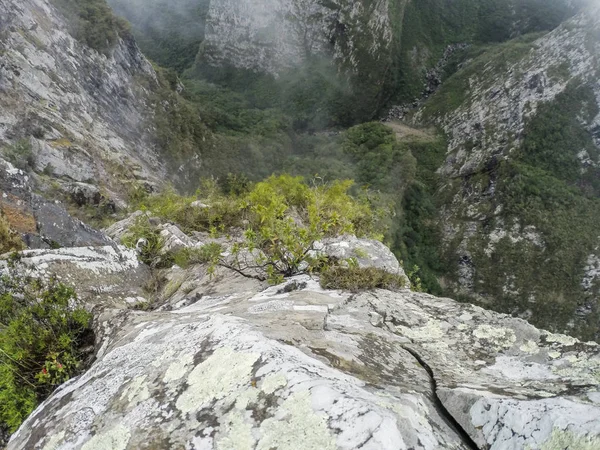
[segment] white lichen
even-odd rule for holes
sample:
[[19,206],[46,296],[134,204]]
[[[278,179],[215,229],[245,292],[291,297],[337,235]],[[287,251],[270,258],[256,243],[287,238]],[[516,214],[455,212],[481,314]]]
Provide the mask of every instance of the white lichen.
[[131,437],[130,429],[120,424],[113,428],[96,435],[81,447],[81,450],[125,450]]
[[44,445],[43,450],[58,450],[62,441],[63,441],[65,434],[64,430],[52,436],[48,442]]
[[261,384],[261,390],[267,394],[272,394],[278,389],[287,385],[287,379],[283,373],[277,373],[279,374],[269,375],[263,380]]
[[254,450],[255,440],[252,431],[252,424],[242,414],[241,410],[233,409],[223,420],[221,427],[221,431],[222,437],[216,440],[216,450]]
[[176,407],[184,413],[197,411],[214,399],[221,399],[232,395],[251,384],[251,374],[254,363],[259,359],[260,354],[237,352],[229,348],[219,348],[207,359],[192,370],[187,379],[188,389],[177,398]]
[[519,347],[521,351],[522,351],[529,354],[535,354],[539,353],[540,349],[538,345],[535,341],[529,340],[523,344]]
[[552,343],[556,343],[568,346],[574,345],[579,342],[579,340],[570,336],[559,334],[547,333],[545,336],[546,342]]
[[150,398],[150,394],[146,380],[147,376],[145,375],[134,378],[126,388],[121,396],[121,400],[127,398],[127,400],[130,404],[133,403],[137,404],[142,402]]
[[260,427],[261,437],[255,450],[270,450],[275,448],[279,450],[297,450],[302,442],[302,450],[336,450],[335,440],[327,426],[327,417],[316,413],[311,406],[311,394],[307,391],[294,393],[282,403],[274,417],[266,419]]
[[478,326],[473,332],[473,335],[480,340],[486,340],[493,348],[509,348],[513,346],[516,341],[516,335],[512,329],[500,327],[496,327],[486,324]]
[[[600,439],[596,436],[577,435],[572,432],[555,427],[549,439],[542,444],[539,450],[596,450],[600,449]],[[533,446],[527,446],[525,450],[534,450]]]
[[179,380],[184,377],[187,371],[189,366],[193,363],[194,358],[192,354],[185,354],[177,360],[170,364],[163,378],[163,382],[166,384]]

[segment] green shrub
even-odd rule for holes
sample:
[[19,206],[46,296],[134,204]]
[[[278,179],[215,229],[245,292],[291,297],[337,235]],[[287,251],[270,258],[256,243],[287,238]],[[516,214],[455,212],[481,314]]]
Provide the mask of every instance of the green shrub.
[[320,275],[320,280],[321,286],[325,289],[338,289],[355,293],[368,290],[376,289],[397,290],[405,288],[407,282],[406,278],[400,275],[395,275],[381,269],[371,267],[367,268],[333,266],[323,270]]
[[84,310],[75,306],[76,296],[72,289],[54,280],[47,283],[38,280],[18,278],[13,274],[2,278],[0,285],[0,426],[14,432],[31,411],[52,392],[54,388],[80,372],[83,368],[83,361],[86,356],[82,350],[84,345],[94,344],[90,327],[91,315]]
[[247,226],[242,243],[235,243],[233,250],[234,257],[251,253],[255,255],[248,267],[245,260],[236,259],[237,269],[242,271],[260,268],[266,271],[270,282],[277,283],[284,277],[299,273],[320,270],[324,260],[313,256],[314,244],[325,237],[347,234],[354,234],[360,237],[368,237],[383,238],[382,215],[380,211],[373,211],[370,201],[366,198],[353,198],[348,193],[354,182],[348,180],[329,183],[307,185],[302,177],[293,177],[289,175],[273,176],[263,182],[257,184],[243,201],[243,207],[246,214]]
[[[221,248],[207,247],[198,250],[183,249],[164,257],[183,267],[199,262],[219,263],[243,272],[255,269],[264,269],[272,282],[280,281],[281,277],[318,269],[320,261],[311,259],[314,243],[324,237],[341,235],[348,233],[382,240],[386,230],[386,209],[374,207],[375,199],[363,194],[355,198],[349,194],[354,184],[348,180],[329,183],[316,180],[310,186],[302,177],[282,176],[273,176],[253,186],[243,181],[230,181],[235,186],[229,195],[225,195],[214,180],[205,181],[195,197],[181,197],[171,190],[144,200],[144,208],[153,214],[176,223],[186,232],[197,231],[209,232],[213,234],[238,235],[238,239],[233,241],[234,263],[219,258]],[[133,248],[141,237],[148,241],[148,253],[141,259],[154,262],[161,247],[160,237],[148,222],[148,218],[142,218],[131,228],[123,243]],[[194,205],[194,201],[200,201],[204,205]],[[240,231],[244,235],[239,239]]]
[[10,225],[0,209],[0,255],[5,253],[22,250],[24,246],[23,242],[19,236],[15,231],[11,229]]
[[171,262],[182,268],[186,269],[193,265],[200,264],[209,264],[212,268],[218,264],[222,251],[221,245],[216,243],[211,243],[197,248],[183,248],[169,252],[165,257]]
[[[177,223],[183,231],[188,232],[196,231],[205,232],[216,230],[223,230],[242,225],[243,212],[239,197],[235,195],[225,195],[214,180],[204,180],[195,196],[181,196],[171,189],[157,195],[145,198],[138,204],[138,208],[146,210],[163,219]],[[199,201],[208,207],[197,206],[192,203]]]
[[[151,224],[148,215],[142,215],[135,220],[135,222],[121,240],[122,244],[129,248],[138,248],[140,252],[140,260],[149,265],[154,266],[158,263],[160,254],[164,244],[163,239],[157,227]],[[145,240],[144,244],[138,247],[139,240]]]
[[21,139],[12,145],[4,149],[4,157],[16,167],[27,172],[35,167],[35,159],[32,146],[28,139]]

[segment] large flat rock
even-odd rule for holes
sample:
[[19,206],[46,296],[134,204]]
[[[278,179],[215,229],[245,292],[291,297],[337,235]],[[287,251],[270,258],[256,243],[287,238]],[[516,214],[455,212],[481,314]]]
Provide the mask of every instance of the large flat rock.
[[525,321],[456,302],[406,290],[400,292],[376,291],[356,295],[321,289],[317,280],[302,275],[273,288],[248,278],[221,269],[212,277],[200,266],[185,270],[174,268],[169,274],[168,298],[159,310],[148,313],[106,310],[97,320],[101,345],[97,361],[88,372],[64,385],[34,412],[12,439],[8,448],[97,449],[177,448],[198,449],[410,449],[470,448],[509,449],[600,448],[600,346],[536,329]]

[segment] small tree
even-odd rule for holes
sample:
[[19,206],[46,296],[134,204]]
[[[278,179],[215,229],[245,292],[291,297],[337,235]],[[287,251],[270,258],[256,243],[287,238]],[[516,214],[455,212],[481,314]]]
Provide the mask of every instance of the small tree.
[[281,281],[283,277],[319,270],[325,262],[315,250],[315,243],[326,237],[347,234],[375,237],[379,222],[377,215],[366,198],[358,199],[350,196],[349,191],[353,185],[353,181],[339,181],[329,184],[316,182],[311,186],[305,183],[303,177],[281,176],[273,176],[255,186],[242,202],[242,206],[247,216],[248,225],[241,242],[234,244],[232,253],[234,257],[233,264],[224,264],[243,272],[255,269],[265,270],[268,280],[274,283]]

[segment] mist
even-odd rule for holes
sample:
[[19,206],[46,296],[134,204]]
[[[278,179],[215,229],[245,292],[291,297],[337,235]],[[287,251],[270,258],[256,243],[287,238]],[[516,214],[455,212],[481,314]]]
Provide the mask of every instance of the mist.
[[193,64],[196,55],[199,47],[204,38],[206,16],[208,12],[209,0],[107,0],[115,13],[123,17],[131,23],[135,37],[142,50],[148,57],[162,66],[169,67],[180,73]]

